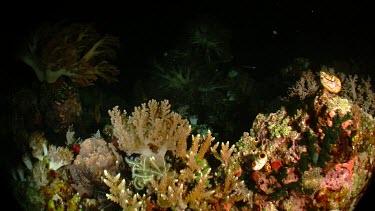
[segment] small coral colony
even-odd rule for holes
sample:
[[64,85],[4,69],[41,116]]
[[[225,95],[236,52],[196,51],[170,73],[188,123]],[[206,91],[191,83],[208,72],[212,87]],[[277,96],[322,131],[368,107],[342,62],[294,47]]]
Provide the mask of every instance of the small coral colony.
[[[361,79],[356,75],[348,75],[323,66],[318,73],[306,69],[285,95],[282,108],[273,112],[258,114],[249,129],[240,137],[221,142],[216,140],[210,129],[197,134],[193,132],[191,122],[172,109],[168,100],[148,100],[128,112],[120,104],[108,109],[108,123],[87,137],[76,137],[73,124],[83,112],[78,89],[93,85],[100,79],[110,82],[116,81],[119,71],[111,62],[119,43],[117,38],[96,32],[92,25],[82,24],[63,25],[52,27],[42,28],[34,34],[27,51],[20,58],[32,68],[43,85],[41,89],[42,105],[38,111],[44,115],[49,126],[65,140],[59,142],[49,139],[45,131],[38,129],[18,136],[23,136],[23,153],[18,164],[11,171],[15,196],[25,210],[260,210],[353,210],[367,187],[374,169],[375,147],[375,126],[373,118],[375,97],[371,90],[370,80]],[[34,123],[38,123],[38,116],[32,116]]]

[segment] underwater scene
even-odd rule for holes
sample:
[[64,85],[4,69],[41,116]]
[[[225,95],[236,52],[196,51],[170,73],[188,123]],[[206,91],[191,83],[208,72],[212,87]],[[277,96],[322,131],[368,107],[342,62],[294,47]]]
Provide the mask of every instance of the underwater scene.
[[294,11],[287,3],[273,3],[264,10],[239,7],[227,14],[222,10],[211,12],[192,6],[185,13],[182,6],[154,10],[137,16],[117,14],[112,16],[68,15],[57,13],[51,16],[16,22],[9,29],[11,44],[9,63],[15,76],[3,78],[4,109],[1,119],[6,123],[1,130],[4,144],[1,148],[2,180],[7,193],[13,200],[7,202],[16,210],[129,210],[210,210],[219,211],[278,210],[282,211],[333,210],[348,211],[369,210],[372,204],[367,201],[374,194],[373,175],[375,168],[375,110],[373,34],[364,32],[358,20],[367,14],[348,5],[344,10],[332,12],[332,7],[308,4]]

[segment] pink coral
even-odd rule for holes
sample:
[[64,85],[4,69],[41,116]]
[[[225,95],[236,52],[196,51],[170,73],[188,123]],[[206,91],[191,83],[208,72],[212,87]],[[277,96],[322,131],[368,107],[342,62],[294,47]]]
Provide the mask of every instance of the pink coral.
[[80,151],[74,161],[73,165],[69,165],[70,174],[74,182],[73,187],[77,191],[82,195],[89,196],[96,193],[95,189],[98,188],[95,186],[104,186],[101,180],[101,176],[103,176],[105,170],[114,174],[122,168],[124,163],[122,157],[117,153],[116,149],[112,144],[108,143],[100,137],[93,137],[87,139],[80,144]]
[[349,170],[345,168],[341,168],[340,170],[332,170],[327,173],[325,177],[321,183],[320,187],[322,188],[326,188],[327,187],[333,190],[340,190],[342,187],[349,188],[352,186],[352,182],[351,175]]
[[272,192],[274,187],[279,187],[280,185],[275,177],[271,176],[268,179],[266,174],[262,174],[257,181],[257,185],[258,184],[260,189],[267,193],[268,192]]
[[296,168],[292,167],[291,168],[287,168],[287,174],[286,178],[285,178],[281,181],[285,184],[294,183],[292,182],[297,182],[299,179],[297,175],[295,173]]
[[74,165],[80,167],[85,168],[90,171],[94,175],[101,175],[105,169],[113,174],[119,170],[119,166],[123,161],[121,157],[116,155],[113,147],[112,149],[107,142],[100,138],[94,137],[87,139],[80,144],[80,151],[74,161]]

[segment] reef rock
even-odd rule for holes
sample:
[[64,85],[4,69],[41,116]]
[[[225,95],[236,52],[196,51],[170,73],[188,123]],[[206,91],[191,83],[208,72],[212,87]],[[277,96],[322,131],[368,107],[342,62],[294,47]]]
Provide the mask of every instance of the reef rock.
[[[337,91],[340,87],[333,92],[324,87],[316,89],[308,95],[304,95],[295,101],[291,97],[286,105],[275,113],[263,114],[258,114],[248,134],[246,131],[236,146],[238,151],[242,154],[241,163],[244,173],[245,181],[249,189],[254,190],[254,210],[268,210],[272,209],[279,210],[353,210],[361,198],[363,192],[369,185],[374,167],[375,139],[374,135],[375,123],[373,117],[362,109],[360,104],[342,96]],[[326,74],[321,82],[338,81],[337,77]]]

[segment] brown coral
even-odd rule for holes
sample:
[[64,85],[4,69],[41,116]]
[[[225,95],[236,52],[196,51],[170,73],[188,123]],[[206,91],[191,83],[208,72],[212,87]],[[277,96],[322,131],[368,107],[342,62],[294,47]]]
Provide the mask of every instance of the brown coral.
[[108,143],[99,137],[92,137],[82,142],[80,146],[80,151],[74,161],[73,165],[69,166],[70,173],[74,182],[73,187],[82,195],[91,196],[89,195],[98,194],[94,191],[103,190],[101,191],[105,192],[104,185],[101,180],[104,170],[106,170],[113,175],[115,172],[119,172],[123,164],[123,160],[121,156],[117,153],[115,148],[112,144]]
[[96,31],[93,24],[85,23],[76,23],[72,24],[60,23],[56,24],[46,24],[37,29],[34,33],[31,39],[26,53],[20,56],[21,60],[32,67],[40,81],[45,81],[49,83],[54,83],[60,76],[64,75],[70,77],[77,85],[82,86],[92,85],[99,77],[109,82],[116,81],[119,71],[109,60],[115,56],[115,50],[119,45],[119,38],[108,35],[102,35]]

